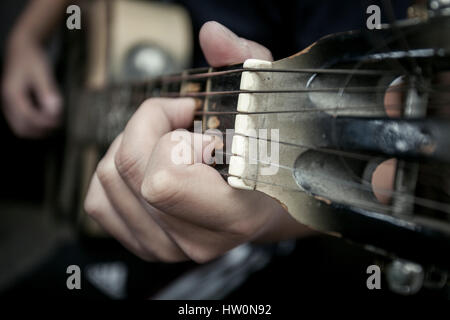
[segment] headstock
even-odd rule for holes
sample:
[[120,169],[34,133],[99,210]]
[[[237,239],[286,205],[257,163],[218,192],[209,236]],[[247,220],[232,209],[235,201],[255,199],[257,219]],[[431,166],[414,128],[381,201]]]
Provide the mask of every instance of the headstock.
[[[450,267],[450,260],[445,253],[450,250],[450,195],[449,146],[450,120],[448,116],[450,86],[448,74],[450,67],[450,16],[437,14],[427,20],[405,20],[379,30],[341,33],[325,37],[295,56],[274,62],[248,60],[244,64],[240,90],[245,91],[239,95],[228,181],[233,187],[261,191],[278,200],[299,221],[316,229],[335,234],[384,250],[386,254],[397,254],[415,260]],[[380,187],[373,183],[381,164],[396,166],[390,170],[392,183],[391,187]],[[386,201],[380,201],[380,195],[387,195]],[[260,129],[269,130],[261,134]]]

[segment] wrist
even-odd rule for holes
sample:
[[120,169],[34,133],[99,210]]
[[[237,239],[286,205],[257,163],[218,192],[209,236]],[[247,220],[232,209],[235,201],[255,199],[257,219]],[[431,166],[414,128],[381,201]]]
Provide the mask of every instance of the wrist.
[[7,41],[7,45],[6,49],[9,56],[13,55],[17,55],[19,53],[29,53],[36,50],[40,45],[39,41],[29,34],[21,32],[15,32],[11,33]]
[[37,35],[30,31],[20,27],[16,27],[10,34],[8,40],[8,46],[14,48],[18,47],[21,48],[25,46],[30,46],[38,45],[41,41]]

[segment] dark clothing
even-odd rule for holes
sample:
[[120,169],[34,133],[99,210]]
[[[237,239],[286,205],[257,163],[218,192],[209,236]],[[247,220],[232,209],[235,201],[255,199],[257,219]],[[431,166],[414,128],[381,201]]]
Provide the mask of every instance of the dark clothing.
[[[240,36],[257,42],[270,49],[275,60],[284,58],[300,51],[322,37],[332,33],[365,28],[368,15],[365,11],[369,5],[376,4],[380,6],[382,15],[382,22],[388,22],[388,9],[382,3],[390,1],[346,0],[290,0],[284,1],[262,0],[225,0],[221,1],[201,0],[173,0],[167,2],[174,2],[182,5],[189,11],[192,19],[195,43],[194,54],[194,67],[205,66],[206,64],[198,43],[198,33],[202,25],[206,22],[212,20],[218,21]],[[396,19],[401,19],[405,17],[410,0],[392,1],[393,9]]]

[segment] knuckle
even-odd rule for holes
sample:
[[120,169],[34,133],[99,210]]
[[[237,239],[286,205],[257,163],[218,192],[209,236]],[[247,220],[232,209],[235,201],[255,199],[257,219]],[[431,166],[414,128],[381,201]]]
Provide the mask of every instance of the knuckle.
[[158,245],[154,242],[148,242],[144,245],[142,245],[142,258],[146,257],[151,261],[157,261],[165,263],[174,263],[183,261],[187,259],[186,254],[185,256],[173,242],[168,245]]
[[169,254],[165,252],[160,252],[162,253],[158,253],[154,254],[154,258],[155,256],[157,260],[164,263],[173,263],[180,262],[184,260],[183,256],[175,254]]
[[255,227],[252,223],[248,223],[247,221],[238,220],[228,225],[225,229],[226,232],[235,236],[242,237],[248,237],[254,234],[256,230],[255,231]]
[[89,216],[95,220],[100,220],[103,215],[103,211],[97,200],[92,196],[90,192],[89,192],[84,202],[84,210]]
[[131,178],[133,175],[134,170],[137,166],[139,162],[138,158],[136,157],[122,146],[118,149],[118,150],[114,157],[114,160],[115,166],[120,175],[125,178]]
[[203,264],[209,262],[214,259],[218,257],[219,255],[216,251],[208,248],[200,247],[195,247],[187,253],[188,257],[193,261],[199,264]]
[[115,169],[114,167],[114,163],[111,161],[106,160],[108,159],[103,158],[99,163],[97,166],[96,173],[99,180],[102,184],[106,184],[110,183],[113,178]]
[[148,109],[148,108],[152,109],[159,105],[163,102],[163,98],[148,98],[141,104],[140,108]]
[[153,262],[158,259],[150,252],[144,248],[139,248],[135,253],[138,257],[147,262]]
[[224,253],[218,246],[214,244],[200,243],[192,241],[188,239],[184,239],[177,242],[187,259],[191,260],[199,264],[203,264],[215,259],[220,256]]
[[141,186],[141,194],[149,203],[157,205],[166,205],[173,201],[178,192],[177,179],[173,171],[168,168],[165,168],[149,174],[145,177],[143,182]]

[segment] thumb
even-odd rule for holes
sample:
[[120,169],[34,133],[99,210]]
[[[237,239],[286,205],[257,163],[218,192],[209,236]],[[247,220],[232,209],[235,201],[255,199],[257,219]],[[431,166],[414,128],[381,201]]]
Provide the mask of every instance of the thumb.
[[199,37],[200,45],[206,58],[206,59],[211,66],[216,67],[241,63],[247,59],[252,58],[272,61],[273,59],[269,50],[263,46],[255,42],[239,37],[222,25],[214,21],[210,21],[203,25],[200,31]]

